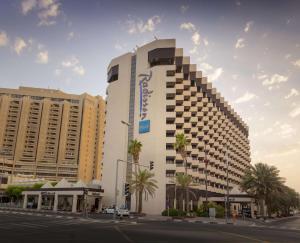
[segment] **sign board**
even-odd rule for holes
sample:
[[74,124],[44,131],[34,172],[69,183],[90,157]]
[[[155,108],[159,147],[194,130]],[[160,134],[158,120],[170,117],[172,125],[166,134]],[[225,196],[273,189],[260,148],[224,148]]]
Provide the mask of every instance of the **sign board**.
[[150,120],[143,120],[139,121],[139,132],[140,134],[150,132]]
[[215,208],[209,208],[209,217],[214,219],[216,215],[216,211]]
[[140,103],[139,101],[140,109],[139,113],[140,117],[139,128],[139,132],[140,134],[150,132],[150,120],[146,119],[148,115],[148,111],[149,99],[151,96],[153,92],[153,90],[150,90],[149,87],[149,83],[151,79],[152,75],[152,72],[151,69],[149,74],[141,74],[138,76],[142,78],[141,79],[139,82],[139,87]]

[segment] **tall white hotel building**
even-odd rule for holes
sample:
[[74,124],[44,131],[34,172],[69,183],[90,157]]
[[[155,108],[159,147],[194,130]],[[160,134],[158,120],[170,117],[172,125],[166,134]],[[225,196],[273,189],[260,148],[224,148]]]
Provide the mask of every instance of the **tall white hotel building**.
[[[150,161],[154,162],[153,172],[158,183],[158,188],[154,198],[145,196],[143,206],[143,212],[150,214],[159,214],[168,206],[172,207],[174,200],[174,187],[175,173],[185,172],[183,158],[174,150],[175,134],[184,133],[190,142],[187,148],[188,152],[188,172],[193,178],[194,183],[192,187],[193,195],[190,196],[191,203],[195,208],[200,201],[205,200],[205,157],[207,162],[208,197],[223,196],[226,192],[226,160],[228,158],[229,188],[237,187],[246,168],[250,166],[250,149],[248,135],[248,127],[226,101],[197,69],[195,64],[190,64],[190,58],[183,55],[183,48],[176,48],[176,39],[161,39],[137,48],[134,53],[127,53],[112,60],[108,67],[108,79],[105,134],[103,168],[104,206],[114,205],[114,200],[116,180],[116,165],[118,159],[132,161],[127,152],[128,142],[133,139],[139,140],[142,144],[142,151],[140,155],[140,163],[149,166]],[[118,172],[117,206],[121,206],[125,204],[124,185],[126,179],[130,178],[133,166],[120,162]],[[133,210],[135,209],[135,200],[133,194],[130,199],[126,198],[127,205]],[[120,121],[126,121],[128,126]]]

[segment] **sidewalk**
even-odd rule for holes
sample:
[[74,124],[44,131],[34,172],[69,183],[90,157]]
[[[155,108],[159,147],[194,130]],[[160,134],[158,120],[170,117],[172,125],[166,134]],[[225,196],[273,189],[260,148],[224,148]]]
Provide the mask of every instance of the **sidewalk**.
[[[223,218],[218,218],[212,219],[208,217],[204,217],[186,218],[174,218],[166,216],[154,215],[147,215],[143,217],[138,217],[139,220],[160,221],[164,221],[183,222],[197,223],[212,224],[227,224],[225,219]],[[241,219],[237,219],[235,225],[247,226],[252,225],[262,224],[263,223],[258,220],[252,219],[247,219],[243,220]],[[232,219],[228,219],[228,224],[233,224],[233,223]]]

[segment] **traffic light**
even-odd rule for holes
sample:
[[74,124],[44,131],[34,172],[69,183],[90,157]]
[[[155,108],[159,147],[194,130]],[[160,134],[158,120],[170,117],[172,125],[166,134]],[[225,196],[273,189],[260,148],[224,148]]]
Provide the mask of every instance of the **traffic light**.
[[152,161],[150,161],[150,171],[154,169],[154,162]]
[[124,189],[125,194],[124,192],[125,196],[128,196],[129,194],[129,189],[130,191],[129,184],[127,183],[125,183],[125,191]]

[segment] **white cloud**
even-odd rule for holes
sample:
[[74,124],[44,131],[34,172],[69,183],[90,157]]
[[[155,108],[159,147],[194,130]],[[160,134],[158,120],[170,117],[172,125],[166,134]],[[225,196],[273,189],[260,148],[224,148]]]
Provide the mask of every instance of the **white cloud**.
[[70,40],[74,38],[75,34],[74,32],[69,32],[67,38],[67,40]]
[[67,59],[62,62],[62,66],[65,67],[73,67],[77,65],[78,63],[79,65],[79,60],[75,57],[74,56],[72,57]]
[[[47,26],[55,24],[57,22],[54,20],[60,13],[60,5],[62,5],[58,2],[53,1],[55,0],[48,0],[48,3],[46,3],[43,5],[41,5],[42,10],[38,13],[38,16],[40,20],[39,25],[39,26],[43,26],[43,25]],[[44,2],[47,2],[47,0],[46,1],[44,0]],[[49,3],[50,2],[52,3]]]
[[208,75],[211,81],[215,81],[221,76],[224,71],[223,72],[223,68],[219,67],[220,68],[215,69],[213,73],[209,75]]
[[191,38],[194,44],[196,45],[200,45],[200,35],[197,30],[192,36],[192,38]]
[[149,32],[153,32],[158,24],[161,22],[161,18],[159,16],[155,15],[144,22],[143,20],[139,19],[135,20],[131,19],[127,21],[128,28],[128,32],[129,34],[142,33]]
[[14,46],[14,49],[17,54],[20,55],[23,50],[23,49],[27,47],[27,45],[25,41],[26,40],[22,40],[24,39],[17,37],[19,38],[16,38]]
[[290,118],[291,117],[294,118],[300,115],[300,106],[296,107],[289,113]]
[[265,78],[262,83],[264,87],[265,86],[270,86],[270,89],[274,88],[273,87],[273,85],[277,85],[276,87],[278,88],[279,87],[278,84],[285,82],[289,81],[288,80],[288,77],[286,76],[281,75],[277,74],[273,74],[270,78],[263,77]]
[[267,107],[271,105],[271,103],[269,102],[267,102],[263,104],[266,108]]
[[291,148],[293,149],[290,149],[278,152],[270,153],[265,156],[265,157],[270,158],[279,157],[286,156],[300,152],[299,151],[299,149],[295,148]]
[[203,71],[208,71],[213,69],[213,66],[207,63],[204,62],[200,64],[200,69],[205,70]]
[[79,60],[75,57],[73,56],[65,60],[61,63],[62,66],[66,68],[70,68],[75,74],[82,76],[85,74],[85,70],[83,66],[81,65],[80,64]]
[[192,31],[195,31],[196,27],[195,29],[195,25],[190,22],[184,22],[186,23],[182,23],[180,26],[180,30],[181,29]]
[[235,100],[236,105],[237,104],[247,102],[256,98],[258,97],[254,94],[247,91],[245,94]]
[[244,32],[246,32],[247,33],[250,29],[253,24],[253,21],[249,21],[248,23],[247,21],[245,28],[244,27]]
[[237,88],[238,87],[234,86],[231,88],[232,92],[236,92]]
[[293,65],[294,65],[300,68],[300,59],[296,60],[294,63],[293,61]]
[[37,6],[37,0],[26,0],[22,1],[21,6],[22,12],[25,16],[28,13]]
[[40,51],[37,55],[36,62],[37,60],[37,63],[43,64],[47,64],[49,59],[48,55],[48,51]]
[[55,69],[54,73],[56,76],[60,76],[62,72],[62,70],[60,69]]
[[187,5],[183,5],[180,7],[181,13],[185,13],[189,8],[189,6]]
[[243,48],[245,46],[244,41],[244,39],[243,38],[239,38],[236,43],[235,46],[235,48],[239,49],[237,48]]
[[44,25],[47,26],[52,25],[56,23],[55,19],[60,13],[60,7],[61,3],[57,0],[22,0],[21,5],[22,13],[25,15],[34,10],[36,10],[39,21],[38,25],[40,26]]
[[193,49],[192,49],[188,52],[192,54],[197,54],[198,52],[198,47],[196,46],[194,46]]
[[293,88],[292,88],[287,96],[285,96],[285,99],[288,99],[292,97],[297,96],[299,95],[299,91]]
[[286,138],[290,137],[295,134],[296,130],[289,124],[281,124],[279,127],[278,135],[282,137],[282,138]]
[[75,66],[73,69],[74,72],[81,76],[83,76],[85,73],[85,68],[84,70],[83,66]]
[[237,80],[239,76],[238,74],[233,74],[232,77],[234,80]]
[[[284,56],[285,59],[289,59],[291,57],[291,53],[290,55],[289,53]],[[299,61],[300,63],[300,60]]]
[[205,38],[203,40],[205,46],[208,46],[209,44],[208,40]]
[[5,31],[0,31],[0,47],[5,46],[8,44],[9,40],[7,35]]

